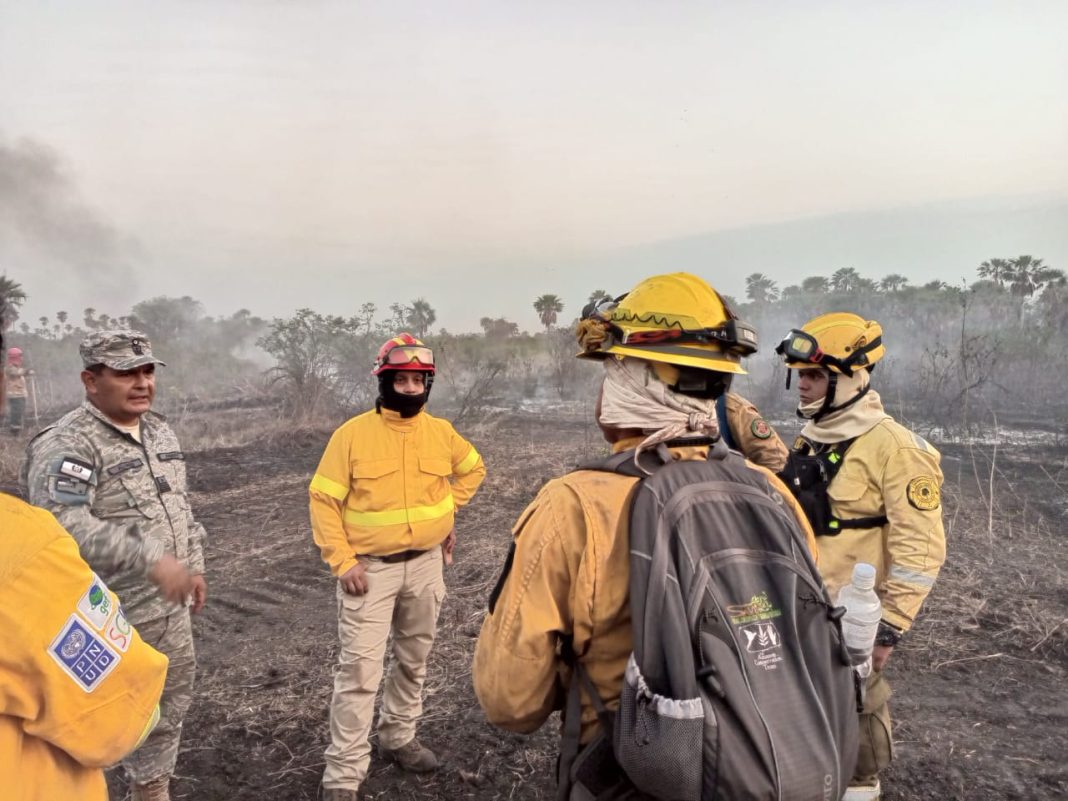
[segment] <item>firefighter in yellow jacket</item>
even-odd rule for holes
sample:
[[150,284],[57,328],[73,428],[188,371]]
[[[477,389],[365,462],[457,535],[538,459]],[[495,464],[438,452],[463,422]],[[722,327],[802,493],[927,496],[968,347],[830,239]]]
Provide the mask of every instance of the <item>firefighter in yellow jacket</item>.
[[[593,470],[579,470],[547,482],[513,527],[514,551],[494,595],[476,646],[473,671],[475,691],[489,722],[524,734],[538,729],[562,703],[573,677],[559,650],[568,639],[607,708],[617,711],[626,663],[633,647],[628,589],[630,572],[627,509],[636,478]],[[648,278],[610,307],[580,321],[578,333],[583,356],[602,360],[606,372],[595,412],[603,434],[615,453],[674,440],[670,449],[675,459],[707,459],[709,443],[720,436],[716,404],[733,375],[744,373],[740,358],[756,351],[755,332],[735,317],[718,293],[697,276],[679,273]],[[788,501],[814,552],[815,542],[798,504],[769,470],[749,463]],[[583,693],[580,743],[587,745],[601,729],[594,706]],[[677,445],[678,438],[696,437],[695,445]]]
[[816,317],[801,328],[790,331],[777,348],[790,370],[798,370],[799,414],[806,421],[782,477],[797,496],[819,540],[821,571],[832,595],[850,581],[854,564],[862,561],[876,566],[876,589],[883,607],[861,723],[860,751],[854,780],[845,797],[848,801],[870,801],[880,796],[878,774],[893,758],[888,700],[891,692],[882,671],[897,641],[910,629],[938,575],[946,550],[940,499],[943,479],[938,451],[918,435],[891,419],[870,383],[870,373],[885,354],[881,326],[851,313],[835,312]]
[[326,801],[353,801],[370,763],[369,735],[375,698],[382,676],[387,637],[392,629],[395,665],[386,679],[378,727],[380,754],[404,769],[421,773],[438,767],[437,756],[415,738],[427,658],[435,636],[438,613],[445,594],[443,562],[449,563],[455,541],[454,512],[469,502],[486,474],[480,454],[445,421],[423,412],[436,370],[432,350],[406,332],[387,341],[378,353],[373,372],[379,379],[377,408],[349,420],[332,434],[310,486],[310,510],[314,539],[338,583],[340,653],[330,711],[331,742],[327,750],[323,784]]
[[[720,434],[728,446],[740,452],[751,462],[778,474],[787,463],[789,450],[772,426],[766,421],[753,403],[735,392],[730,391],[731,379],[734,374],[726,373],[723,380],[723,392],[716,400],[715,407]],[[615,306],[621,298],[592,302],[582,310],[582,318],[589,320]]]
[[[116,596],[95,576],[81,557],[75,542],[50,514],[0,492],[0,628],[6,635],[0,658],[0,796],[11,801],[104,800],[109,798],[102,768],[116,762],[139,745],[158,721],[158,703],[166,677],[167,658],[144,643],[127,621]],[[3,405],[4,381],[0,372],[0,409]]]

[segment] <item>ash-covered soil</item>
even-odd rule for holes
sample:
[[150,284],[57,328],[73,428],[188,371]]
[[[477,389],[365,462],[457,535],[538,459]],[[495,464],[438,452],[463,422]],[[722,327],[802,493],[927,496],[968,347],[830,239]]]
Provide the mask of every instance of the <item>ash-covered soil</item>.
[[[1061,447],[1000,448],[943,447],[949,559],[919,623],[893,654],[887,673],[894,690],[896,761],[883,777],[887,801],[994,801],[1068,798],[1068,584],[1068,449]],[[258,445],[191,453],[188,460],[195,509],[209,531],[208,561],[209,603],[195,623],[200,666],[197,693],[186,724],[173,798],[203,801],[316,800],[336,649],[334,586],[311,541],[305,488],[330,431],[299,431]],[[470,683],[470,661],[485,603],[508,548],[511,524],[544,481],[603,450],[597,430],[584,424],[531,416],[458,426],[484,455],[490,475],[473,503],[459,517],[456,562],[446,573],[449,590],[429,668],[421,738],[444,757],[445,767],[430,776],[411,776],[375,759],[362,793],[366,799],[552,799],[557,739],[555,720],[529,738],[498,731],[484,722]],[[113,799],[123,798],[123,783],[112,776]],[[2,480],[9,485],[12,469],[6,466]]]

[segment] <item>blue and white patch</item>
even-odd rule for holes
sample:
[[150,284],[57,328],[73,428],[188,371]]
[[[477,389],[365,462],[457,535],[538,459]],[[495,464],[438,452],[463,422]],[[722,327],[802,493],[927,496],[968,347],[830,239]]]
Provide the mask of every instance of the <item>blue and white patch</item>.
[[87,693],[94,691],[105,677],[119,664],[122,657],[96,635],[86,623],[76,614],[72,614],[49,647],[48,652],[61,668]]
[[77,610],[85,619],[99,630],[103,630],[107,622],[115,610],[115,604],[106,585],[94,574],[89,588],[77,603]]
[[90,482],[93,477],[93,467],[82,461],[70,458],[65,458],[60,462],[59,475],[66,476],[84,482]]

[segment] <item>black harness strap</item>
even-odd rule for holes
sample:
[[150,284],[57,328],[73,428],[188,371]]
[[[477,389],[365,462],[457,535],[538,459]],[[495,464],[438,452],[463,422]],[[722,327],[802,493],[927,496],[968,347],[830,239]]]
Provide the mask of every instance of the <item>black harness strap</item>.
[[880,527],[890,522],[885,514],[881,515],[847,519],[838,518],[831,513],[828,488],[841,469],[847,452],[856,438],[833,444],[826,450],[818,451],[809,440],[799,437],[799,443],[791,453],[787,466],[779,475],[798,499],[817,536],[836,536],[844,530]]

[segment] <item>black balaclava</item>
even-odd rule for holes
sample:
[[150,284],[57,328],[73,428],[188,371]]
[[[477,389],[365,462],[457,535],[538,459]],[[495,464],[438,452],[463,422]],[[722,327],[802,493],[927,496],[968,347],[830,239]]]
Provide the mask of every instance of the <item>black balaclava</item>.
[[422,371],[425,379],[425,391],[419,395],[408,395],[395,391],[394,382],[397,371],[393,370],[386,370],[379,373],[378,377],[379,387],[379,396],[376,402],[376,411],[380,412],[382,407],[398,413],[403,418],[411,418],[419,413],[428,400],[433,381],[433,375],[428,372]]

